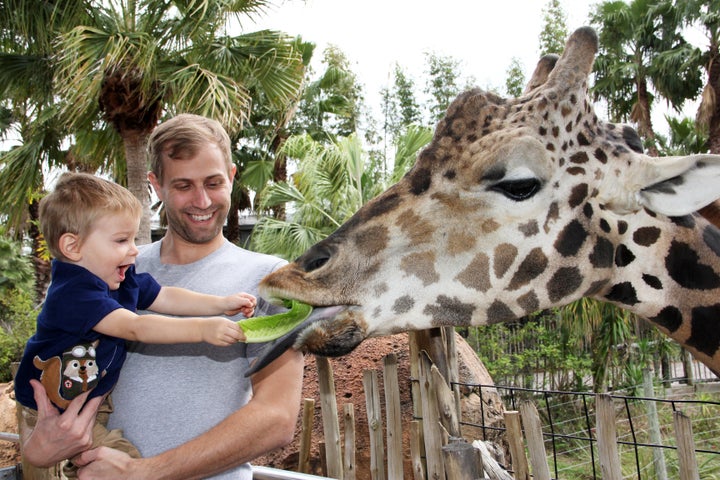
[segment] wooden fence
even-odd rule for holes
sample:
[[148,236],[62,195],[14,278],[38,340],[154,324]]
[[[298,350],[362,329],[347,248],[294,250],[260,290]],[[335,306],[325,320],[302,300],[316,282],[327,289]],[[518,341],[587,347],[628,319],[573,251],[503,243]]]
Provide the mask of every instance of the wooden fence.
[[[410,350],[414,419],[409,426],[412,471],[404,471],[401,438],[399,387],[394,355],[385,356],[382,375],[385,401],[384,409],[380,402],[381,394],[377,371],[365,370],[363,376],[370,439],[371,475],[372,480],[398,479],[431,480],[478,479],[551,479],[543,422],[533,400],[520,400],[517,409],[504,412],[504,456],[480,439],[466,439],[462,437],[457,361],[454,355],[455,336],[451,328],[410,334]],[[328,477],[345,480],[356,480],[355,456],[354,405],[344,405],[343,418],[344,441],[341,445],[340,425],[330,365],[327,359],[318,358],[322,420],[325,434],[324,454],[324,471]],[[616,428],[616,407],[610,394],[595,395],[594,441],[603,480],[623,479]],[[681,480],[699,479],[691,421],[681,410],[673,411],[674,435]],[[302,436],[298,471],[307,473],[310,437],[309,433]],[[303,417],[303,432],[311,432],[314,402],[306,399]]]

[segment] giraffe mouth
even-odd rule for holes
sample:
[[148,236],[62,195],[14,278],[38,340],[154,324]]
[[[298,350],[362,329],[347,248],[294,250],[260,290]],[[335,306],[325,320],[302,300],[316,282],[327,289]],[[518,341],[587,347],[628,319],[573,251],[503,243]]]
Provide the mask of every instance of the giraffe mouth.
[[287,334],[267,344],[244,376],[248,377],[258,372],[290,348],[307,353],[329,357],[338,357],[348,354],[358,346],[367,336],[367,326],[359,306],[332,306],[315,308],[308,318]]

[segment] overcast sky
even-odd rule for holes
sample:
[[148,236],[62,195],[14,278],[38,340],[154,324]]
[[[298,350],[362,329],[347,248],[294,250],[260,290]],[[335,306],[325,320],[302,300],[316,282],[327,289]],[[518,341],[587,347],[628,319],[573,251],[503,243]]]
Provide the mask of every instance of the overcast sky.
[[[425,78],[425,52],[452,57],[461,62],[460,78],[474,78],[481,88],[495,88],[504,93],[505,75],[513,57],[518,57],[528,78],[539,57],[539,35],[543,22],[543,13],[547,0],[367,0],[290,0],[271,10],[256,23],[244,25],[248,31],[264,28],[280,30],[292,35],[301,35],[303,39],[318,44],[315,56],[318,63],[327,44],[338,46],[349,59],[353,71],[364,85],[368,103],[375,102],[381,88],[388,85],[388,79],[397,61],[416,82]],[[597,0],[565,0],[560,2],[567,15],[567,27],[570,32],[586,24],[590,7]],[[374,110],[379,105],[371,105]]]

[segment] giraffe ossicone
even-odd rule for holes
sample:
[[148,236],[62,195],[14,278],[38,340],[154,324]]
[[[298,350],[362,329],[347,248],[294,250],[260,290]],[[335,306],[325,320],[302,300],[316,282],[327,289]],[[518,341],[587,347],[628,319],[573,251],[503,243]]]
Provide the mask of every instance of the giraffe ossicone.
[[277,346],[269,358],[288,346],[322,355],[345,355],[367,337],[447,325],[466,326],[506,321],[586,297],[612,302],[647,319],[719,374],[720,368],[720,231],[694,212],[720,197],[720,155],[653,158],[643,154],[640,139],[632,128],[599,121],[587,95],[588,79],[598,47],[596,32],[585,26],[572,34],[561,57],[543,58],[522,97],[508,99],[477,89],[459,95],[438,125],[432,140],[403,179],[363,207],[337,231],[261,282],[260,294],[269,299],[292,298],[320,307],[304,325]]

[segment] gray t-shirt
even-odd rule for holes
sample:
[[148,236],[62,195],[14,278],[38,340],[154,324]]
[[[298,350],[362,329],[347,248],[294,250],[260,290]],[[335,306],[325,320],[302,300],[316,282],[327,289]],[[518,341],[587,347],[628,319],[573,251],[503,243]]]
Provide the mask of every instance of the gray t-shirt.
[[[218,347],[204,343],[169,345],[153,345],[134,342],[130,344],[126,361],[112,395],[115,411],[110,417],[109,428],[120,428],[131,442],[136,445],[145,458],[173,448],[205,432],[249,401],[252,392],[251,383],[244,373],[263,345],[241,343],[228,347]],[[150,272],[162,286],[177,286],[204,293],[224,295],[240,292],[247,292],[257,296],[257,284],[267,274],[285,264],[282,259],[241,249],[228,241],[216,251],[195,263],[184,265],[167,265],[160,262],[160,241],[141,248],[136,267],[138,272]],[[252,480],[250,464],[245,465],[210,478],[217,479]],[[255,316],[268,315],[282,310],[259,298]],[[235,319],[244,318],[240,314]]]

